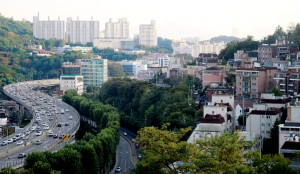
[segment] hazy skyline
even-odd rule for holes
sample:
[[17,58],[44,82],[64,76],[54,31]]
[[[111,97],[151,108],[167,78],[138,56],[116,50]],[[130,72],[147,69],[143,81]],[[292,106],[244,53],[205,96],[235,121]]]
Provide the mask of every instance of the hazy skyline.
[[119,18],[126,17],[129,23],[130,28],[130,37],[138,33],[140,24],[149,24],[151,20],[156,20],[157,26],[158,36],[173,39],[178,39],[186,37],[199,37],[202,39],[207,39],[214,36],[223,35],[232,36],[233,29],[237,29],[238,37],[245,37],[248,35],[253,35],[255,39],[261,39],[265,36],[273,33],[277,25],[281,26],[286,30],[291,23],[300,23],[300,13],[298,9],[300,6],[300,0],[287,0],[283,1],[275,0],[270,1],[248,0],[187,0],[183,1],[177,0],[170,1],[156,0],[147,1],[141,0],[87,0],[83,1],[75,0],[56,0],[46,1],[30,0],[26,1],[22,0],[10,0],[1,3],[0,12],[4,17],[12,17],[16,20],[20,20],[25,19],[32,22],[32,17],[40,13],[40,20],[47,20],[48,16],[53,20],[57,20],[58,16],[65,21],[67,17],[71,17],[75,20],[78,16],[80,20],[90,20],[92,16],[94,20],[100,21],[100,31],[104,30],[104,25],[111,17],[115,22]]

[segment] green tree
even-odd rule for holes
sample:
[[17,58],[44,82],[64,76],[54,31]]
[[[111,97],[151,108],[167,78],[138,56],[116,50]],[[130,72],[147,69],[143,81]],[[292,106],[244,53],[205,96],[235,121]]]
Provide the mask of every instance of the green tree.
[[5,167],[1,169],[0,174],[17,174],[17,171],[16,170],[9,167]]
[[271,92],[274,93],[275,96],[282,96],[282,92],[277,88],[272,88]]
[[52,172],[52,170],[50,164],[48,162],[36,161],[34,164],[33,169],[34,173],[37,174],[41,173],[42,174],[51,174]]

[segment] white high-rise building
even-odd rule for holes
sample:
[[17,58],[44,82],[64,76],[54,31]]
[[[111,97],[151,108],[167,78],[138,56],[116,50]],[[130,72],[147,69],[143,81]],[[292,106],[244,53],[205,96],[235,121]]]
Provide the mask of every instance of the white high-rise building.
[[129,38],[129,24],[127,20],[127,18],[121,18],[117,21],[119,22],[112,22],[112,20],[110,17],[109,22],[105,23],[105,37],[108,38],[118,39],[121,38]]
[[157,36],[156,23],[153,19],[151,22],[151,24],[144,24],[140,25],[139,30],[139,45],[150,46],[157,46]]
[[64,21],[60,21],[60,20],[59,16],[57,21],[53,20],[50,20],[49,16],[47,21],[40,21],[39,18],[39,13],[38,16],[34,16],[33,19],[33,36],[40,39],[53,39],[51,38],[60,39],[64,39],[65,32],[64,34],[65,23]]
[[70,43],[78,43],[85,44],[89,42],[93,42],[94,37],[95,38],[98,38],[100,34],[99,21],[93,21],[93,19],[90,20],[92,21],[81,21],[77,18],[76,22],[71,19],[73,18],[67,18],[66,29],[66,40]]

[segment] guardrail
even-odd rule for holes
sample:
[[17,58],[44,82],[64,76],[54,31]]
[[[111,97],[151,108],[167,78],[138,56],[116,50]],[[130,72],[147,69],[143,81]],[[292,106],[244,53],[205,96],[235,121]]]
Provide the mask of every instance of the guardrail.
[[[54,79],[50,80],[40,80],[36,81],[20,82],[19,85],[25,85],[27,82],[29,86],[30,85],[31,89],[41,86],[47,86],[59,84],[59,80],[57,79]],[[74,135],[78,130],[80,126],[80,116],[78,112],[71,106],[64,102],[60,101],[62,105],[67,108],[71,111],[75,113],[74,118],[77,122],[76,123],[68,132],[70,135]],[[19,83],[14,83],[16,84],[11,84],[4,87],[3,86],[3,90],[4,94],[8,96],[15,101],[23,106],[33,115],[34,113],[31,106],[26,105],[20,98],[16,97],[8,92],[7,89],[13,85],[17,85]],[[0,163],[0,169],[5,167],[9,167],[18,168],[23,167],[24,163],[24,159],[20,159],[16,160],[8,159],[10,160],[4,163]],[[70,137],[72,138],[68,141],[64,141],[62,140],[55,143],[49,146],[46,150],[54,152],[61,148],[65,145],[69,143],[73,143],[75,142],[75,138]],[[26,126],[25,125],[25,129],[30,127],[33,123],[33,118],[30,123]],[[12,148],[11,150],[10,148],[10,152],[17,150]],[[29,141],[28,144],[29,145],[31,141]],[[0,156],[3,156],[3,154],[1,155],[0,153]],[[45,134],[42,136],[46,136]],[[16,147],[14,148],[18,148],[20,147]]]

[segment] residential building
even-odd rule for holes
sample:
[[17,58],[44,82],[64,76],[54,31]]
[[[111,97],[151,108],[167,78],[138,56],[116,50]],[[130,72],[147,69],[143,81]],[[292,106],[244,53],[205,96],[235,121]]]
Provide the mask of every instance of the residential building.
[[99,27],[99,21],[93,21],[93,19],[90,20],[92,21],[85,21],[79,20],[77,17],[77,20],[71,20],[73,19],[69,17],[68,19],[67,17],[66,28],[66,38],[67,42],[72,43],[77,43],[86,44],[89,42],[93,42],[93,39],[99,37],[100,28]]
[[295,96],[299,94],[300,92],[300,74],[299,72],[295,72],[295,70],[293,70],[288,71],[277,71],[274,77],[274,78],[276,82],[276,88],[277,88],[284,94],[290,96]]
[[65,39],[65,23],[64,21],[60,21],[60,18],[57,19],[59,20],[50,20],[49,16],[48,19],[49,20],[41,21],[40,21],[39,17],[39,13],[38,16],[34,16],[33,19],[33,36],[40,39]]
[[196,141],[204,138],[205,137],[210,137],[219,136],[226,132],[226,123],[224,118],[219,114],[211,115],[213,114],[206,114],[202,119],[201,117],[200,122],[192,133],[187,141],[189,143],[196,143]]
[[276,120],[277,119],[279,120],[282,114],[282,109],[274,108],[267,108],[265,104],[257,104],[253,107],[255,107],[249,114],[249,115],[246,119],[246,131],[256,135],[256,136],[264,138],[270,138],[270,133],[272,126],[273,128],[274,123]]
[[215,84],[219,85],[223,85],[224,81],[225,72],[224,67],[211,67],[204,69],[202,72],[202,82],[204,87],[206,86],[215,85]]
[[77,65],[78,63],[81,67],[81,73],[84,79],[84,88],[85,90],[87,86],[95,86],[100,87],[103,83],[107,81],[107,59],[103,59],[100,57],[96,57],[98,58],[86,59],[77,59]]
[[198,58],[195,59],[197,67],[198,66],[204,66],[208,68],[208,67],[212,67],[217,66],[220,62],[221,64],[221,59],[219,59],[217,54],[204,53],[200,53],[198,57]]
[[121,18],[117,21],[119,22],[112,22],[112,21],[111,17],[109,20],[110,21],[105,23],[105,38],[119,39],[120,38],[129,38],[129,24],[127,20],[127,18]]
[[277,70],[277,68],[273,67],[257,67],[255,68],[240,68],[236,69],[236,95],[239,96],[243,96],[243,95],[247,98],[258,98],[262,92],[269,92],[275,85],[275,80],[273,79]]
[[146,24],[140,25],[139,30],[139,45],[150,46],[157,46],[157,36],[156,23],[153,19],[151,22],[151,24]]
[[84,86],[83,80],[83,76],[79,75],[61,75],[60,78],[60,94],[63,95],[67,90],[71,90],[72,89],[77,91],[77,94],[81,95],[83,92],[83,84]]
[[70,62],[63,62],[62,67],[62,74],[67,75],[81,75],[81,66],[78,64]]

